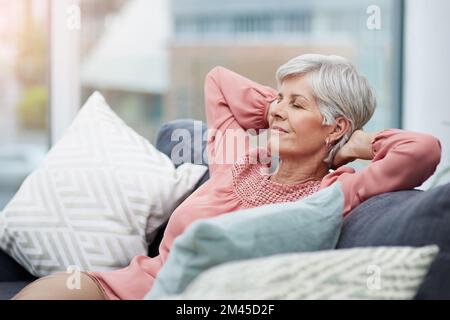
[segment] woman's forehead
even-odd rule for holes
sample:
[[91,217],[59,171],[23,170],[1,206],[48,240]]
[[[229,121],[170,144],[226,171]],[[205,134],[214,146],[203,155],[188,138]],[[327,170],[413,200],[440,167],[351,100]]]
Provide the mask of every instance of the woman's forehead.
[[292,77],[284,80],[281,85],[278,92],[284,96],[291,97],[302,97],[309,101],[313,101],[314,99],[313,91],[307,77],[304,76],[300,77]]

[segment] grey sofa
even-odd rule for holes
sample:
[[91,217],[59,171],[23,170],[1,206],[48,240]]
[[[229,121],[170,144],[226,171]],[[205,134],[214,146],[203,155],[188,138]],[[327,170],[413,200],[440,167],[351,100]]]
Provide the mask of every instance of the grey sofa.
[[[416,190],[409,190],[383,194],[369,199],[353,210],[345,219],[339,242],[336,249],[359,247],[388,246],[422,246],[430,244],[439,245],[440,251],[418,291],[414,299],[450,299],[450,184],[424,192]],[[31,275],[6,254],[0,251],[0,299],[8,299],[35,278]],[[206,129],[206,125],[195,125],[193,120],[188,119],[174,121],[163,125],[158,132],[155,146],[169,156],[173,147],[184,141],[171,141],[172,131],[178,128],[183,128],[203,137]],[[202,161],[202,152],[207,142],[203,139],[201,148],[193,148],[191,154],[191,162],[207,165]],[[166,226],[162,226],[155,240],[149,247],[148,256],[157,256],[158,246]],[[207,172],[204,177],[198,183],[197,187],[208,180],[209,176]],[[176,167],[182,163],[175,163]]]

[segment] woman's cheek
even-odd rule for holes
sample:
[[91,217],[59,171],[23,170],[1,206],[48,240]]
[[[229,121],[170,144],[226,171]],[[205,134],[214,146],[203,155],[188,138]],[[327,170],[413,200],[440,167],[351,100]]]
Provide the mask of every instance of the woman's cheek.
[[280,137],[277,135],[270,134],[270,138],[268,141],[268,149],[269,149],[271,154],[275,156],[278,156],[280,153]]

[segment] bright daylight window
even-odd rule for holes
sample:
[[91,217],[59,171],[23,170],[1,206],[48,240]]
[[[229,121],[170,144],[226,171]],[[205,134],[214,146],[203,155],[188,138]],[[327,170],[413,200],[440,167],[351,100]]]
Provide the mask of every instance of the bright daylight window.
[[24,179],[40,162],[48,149],[49,133],[47,121],[49,43],[48,30],[48,13],[47,0],[0,0],[0,135],[0,209],[1,211],[17,190]]

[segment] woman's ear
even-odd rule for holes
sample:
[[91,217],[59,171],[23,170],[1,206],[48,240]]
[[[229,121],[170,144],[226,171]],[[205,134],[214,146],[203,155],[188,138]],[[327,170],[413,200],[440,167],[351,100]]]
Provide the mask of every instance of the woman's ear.
[[335,119],[335,124],[332,125],[332,130],[329,135],[329,140],[332,144],[333,143],[339,140],[347,133],[350,128],[350,123],[348,119],[342,116],[339,117]]

